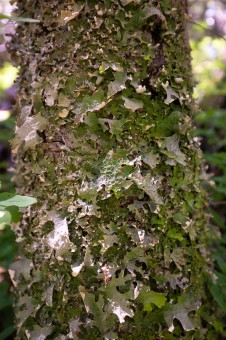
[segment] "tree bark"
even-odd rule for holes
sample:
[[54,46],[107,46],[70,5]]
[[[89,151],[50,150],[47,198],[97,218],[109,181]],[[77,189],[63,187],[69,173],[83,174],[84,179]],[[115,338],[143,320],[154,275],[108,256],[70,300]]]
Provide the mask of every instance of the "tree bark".
[[24,24],[19,26],[10,48],[20,66],[17,129],[12,148],[17,155],[17,171],[16,180],[20,193],[30,194],[38,199],[38,203],[25,214],[18,233],[22,254],[12,267],[18,290],[18,300],[16,306],[18,332],[17,339],[50,339],[201,339],[203,335],[200,312],[205,293],[208,259],[205,252],[206,214],[206,197],[201,184],[202,173],[199,147],[193,133],[191,121],[196,109],[192,96],[190,53],[186,29],[187,14],[186,1],[176,0],[145,1],[141,0],[113,0],[68,2],[64,1],[21,0],[17,3],[19,16],[39,19],[41,24]]

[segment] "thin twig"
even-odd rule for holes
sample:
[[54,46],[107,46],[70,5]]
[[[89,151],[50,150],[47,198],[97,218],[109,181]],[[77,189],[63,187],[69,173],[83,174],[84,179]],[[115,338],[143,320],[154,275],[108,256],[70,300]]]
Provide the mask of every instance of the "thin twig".
[[192,20],[189,20],[190,23],[200,27],[201,28],[206,31],[208,31],[215,34],[216,35],[226,41],[226,38],[215,30],[212,30],[214,29],[204,27],[204,26],[197,22]]
[[222,205],[226,205],[226,201],[220,201],[218,202],[211,202],[211,205],[214,206]]

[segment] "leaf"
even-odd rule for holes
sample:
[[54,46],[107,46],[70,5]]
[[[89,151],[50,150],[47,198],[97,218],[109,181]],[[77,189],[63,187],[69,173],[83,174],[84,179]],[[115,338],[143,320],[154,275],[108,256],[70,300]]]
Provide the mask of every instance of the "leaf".
[[83,323],[78,319],[72,319],[72,321],[71,319],[69,323],[70,333],[68,335],[69,338],[72,339],[76,339],[77,337],[77,335],[80,331],[79,326]]
[[173,289],[177,289],[177,286],[182,289],[185,289],[187,286],[189,282],[189,281],[186,277],[182,277],[182,273],[174,274],[169,273],[171,272],[166,271],[164,275],[165,281],[167,283],[169,283],[171,288]]
[[37,201],[35,198],[27,196],[16,195],[11,193],[3,192],[5,193],[0,193],[0,206],[1,206],[5,207],[16,206],[20,208],[27,207],[37,202]]
[[210,287],[210,291],[212,295],[215,300],[225,313],[226,313],[226,288],[222,289],[222,287],[218,284],[212,284]]
[[183,165],[186,165],[185,158],[186,160],[186,155],[180,151],[179,146],[179,139],[177,135],[175,133],[174,135],[170,137],[166,137],[165,139],[166,145],[167,150],[171,153],[166,155],[170,156],[169,157],[174,159],[179,163]]
[[164,314],[165,319],[171,333],[174,329],[173,320],[175,319],[179,320],[182,326],[185,331],[190,331],[195,329],[195,327],[188,315],[189,312],[197,310],[200,307],[201,303],[200,301],[194,301],[186,299],[188,300],[184,303],[180,302],[174,305],[169,305],[167,310]]
[[1,206],[1,200],[0,203],[0,225],[3,224],[10,224],[11,222],[15,222],[15,223],[19,222],[20,218],[20,215],[18,207],[14,205],[12,206],[4,207],[6,206]]
[[10,224],[11,220],[11,214],[7,211],[0,211],[0,227],[2,223],[3,224]]
[[216,272],[218,273],[215,274],[217,275],[217,279],[216,283],[212,283],[212,281],[209,286],[211,294],[215,300],[225,313],[226,311],[226,277],[225,273]]
[[16,317],[17,321],[17,325],[18,331],[19,331],[21,327],[26,320],[32,313],[34,309],[34,305],[33,305],[31,297],[25,294],[24,296],[20,296],[19,299],[19,301],[17,303],[17,308],[18,308]]
[[73,11],[63,10],[61,11],[60,18],[56,21],[58,22],[60,26],[64,26],[70,21],[77,17],[80,13],[84,7],[84,5],[77,5],[77,4],[73,7]]
[[221,271],[226,275],[226,264],[225,260],[226,254],[226,249],[223,247],[219,247],[218,245],[218,251],[214,254],[214,258],[218,265]]
[[11,295],[9,295],[9,288],[10,290],[9,283],[7,281],[4,281],[0,282],[0,310],[2,310],[9,306],[12,306],[13,302],[13,299]]
[[144,154],[142,157],[143,162],[149,165],[152,169],[156,167],[157,164],[159,164],[158,155],[157,155],[150,151],[150,152]]
[[41,21],[39,20],[38,20],[30,18],[26,18],[20,17],[10,16],[0,13],[0,19],[5,19],[12,20],[17,22],[38,23]]
[[[132,251],[127,253],[124,259],[125,260],[129,257],[128,261],[129,260],[131,259],[131,255],[135,253],[134,251],[137,249],[137,255],[133,258],[139,259],[140,262],[145,262],[144,257],[145,259],[144,250],[149,249],[155,247],[155,245],[159,243],[159,239],[157,237],[142,229],[132,228],[132,227],[128,229],[128,233],[133,241],[139,247],[133,249]],[[136,213],[136,210],[139,205],[139,201],[138,200],[136,204],[135,201],[133,205],[129,205],[128,207],[130,211],[135,211]],[[142,203],[139,208],[142,209]],[[147,212],[146,208],[145,210],[144,208],[144,213],[146,209],[146,213]],[[141,250],[139,254],[138,250]],[[145,202],[145,204],[149,204],[147,203]]]
[[78,262],[74,263],[71,267],[72,271],[72,276],[75,277],[78,275],[84,265],[84,261],[82,262]]
[[175,248],[171,254],[171,258],[174,262],[180,271],[181,269],[182,271],[182,265],[183,267],[186,263],[185,256],[185,249],[181,247],[182,248],[179,247]]
[[144,15],[143,19],[146,19],[154,15],[157,15],[165,24],[166,22],[166,21],[165,17],[160,10],[154,7],[152,7],[150,3],[147,3],[144,7]]
[[[116,192],[121,190],[125,188],[128,176],[133,170],[132,166],[135,161],[131,161],[127,159],[127,151],[119,149],[114,152],[112,149],[107,155],[101,166],[101,174],[97,181],[98,191],[100,191],[104,185],[106,190],[110,192],[112,190]],[[129,186],[132,184],[131,181],[127,181]]]
[[53,295],[54,285],[56,284],[52,283],[54,284],[50,284],[50,286],[43,292],[42,296],[42,300],[45,301],[46,305],[50,307],[52,307],[53,303]]
[[58,97],[58,106],[61,107],[68,108],[70,106],[71,102],[71,100],[66,96],[62,93],[60,93]]
[[141,1],[142,0],[120,0],[123,6],[125,6],[131,3],[139,4]]
[[127,151],[122,149],[115,150],[117,151],[110,150],[107,154],[105,158],[100,165],[99,168],[100,175],[97,177],[96,181],[90,181],[87,185],[87,182],[80,187],[79,193],[80,197],[90,201],[94,201],[98,191],[99,193],[105,187],[105,191],[104,195],[106,195],[106,191],[109,198],[114,193],[118,198],[122,191],[129,188],[132,184],[132,181],[128,179],[129,176],[134,169],[134,164],[137,159],[132,160],[130,161],[127,157]]
[[89,313],[93,314],[94,318],[94,322],[97,328],[99,328],[104,334],[108,328],[107,317],[109,316],[103,310],[104,304],[104,300],[103,295],[99,295],[99,299],[96,302],[95,295],[87,292],[84,286],[79,286],[79,292],[83,300],[85,307],[87,313]]
[[142,101],[128,98],[124,97],[121,98],[124,100],[124,107],[134,112],[139,109],[142,109],[144,105]]
[[102,62],[101,66],[99,68],[99,73],[102,74],[107,70],[110,68],[114,71],[119,72],[123,72],[123,68],[120,64],[116,63],[112,63]]
[[128,77],[126,72],[115,72],[114,75],[115,79],[114,81],[109,83],[108,86],[108,90],[107,97],[109,98],[116,94],[116,93],[121,92],[124,88],[125,90],[126,86],[125,84]]
[[115,135],[120,138],[121,141],[120,134],[122,133],[123,125],[124,125],[126,121],[123,119],[118,120],[112,119],[101,119],[100,117],[99,121],[104,131],[109,130],[109,132],[113,135]]
[[43,129],[48,123],[48,122],[40,113],[35,116],[31,117],[27,117],[25,122],[24,123],[21,127],[16,127],[16,135],[12,141],[12,147],[14,148],[13,152],[15,153],[22,143],[25,142],[24,146],[25,150],[35,147],[40,141],[40,137],[37,135],[36,131],[39,130],[43,130]]
[[9,206],[11,207],[7,207],[5,210],[9,212],[11,216],[11,222],[12,222],[16,223],[20,221],[20,217],[19,208],[16,206]]
[[67,253],[72,252],[75,250],[75,246],[70,242],[69,235],[68,227],[67,223],[66,218],[62,218],[59,214],[55,212],[50,212],[49,215],[50,220],[52,220],[54,224],[54,230],[50,232],[47,236],[46,241],[50,248],[54,249],[55,251],[55,255],[58,260],[61,260],[63,255]]
[[60,77],[55,74],[51,74],[48,78],[48,82],[45,84],[44,89],[44,96],[46,105],[51,106],[51,107],[54,106],[55,102],[58,98],[58,92],[60,79],[58,78]]
[[125,317],[128,316],[132,318],[134,314],[133,311],[134,310],[129,309],[123,301],[122,299],[112,299],[114,300],[109,299],[110,307],[112,311],[118,318],[120,323],[124,323],[125,321]]
[[174,228],[172,228],[168,231],[167,236],[168,237],[172,239],[175,239],[181,241],[183,240],[183,237],[181,233],[177,232],[178,231]]
[[159,196],[158,191],[158,190],[161,186],[161,177],[158,178],[156,177],[151,176],[151,174],[147,174],[146,176],[143,176],[138,172],[128,176],[137,184],[138,188],[139,188],[146,192],[153,201],[158,204],[163,204],[163,201],[161,197]]
[[98,131],[99,129],[99,122],[97,116],[95,112],[88,112],[84,120],[85,125],[86,124],[94,130],[92,131]]
[[30,332],[31,331],[27,331],[26,334],[29,340],[45,340],[52,332],[54,328],[51,326],[41,327],[37,325],[35,325],[34,328],[34,330]]
[[10,265],[9,272],[11,279],[14,284],[15,287],[21,275],[23,276],[25,280],[29,280],[31,271],[34,267],[32,260],[24,257],[14,262]]
[[149,288],[147,287],[142,287],[142,289],[138,297],[138,302],[141,302],[143,305],[143,310],[148,312],[152,311],[152,304],[156,305],[158,308],[162,308],[165,304],[167,300],[164,293],[158,293],[154,291],[148,291]]
[[0,340],[10,339],[9,338],[9,336],[13,334],[16,330],[15,326],[10,326],[6,328],[0,333]]
[[104,293],[104,295],[108,301],[107,310],[108,310],[115,314],[118,318],[120,323],[124,323],[125,321],[125,317],[127,316],[132,318],[134,315],[134,313],[130,306],[130,304],[131,304],[129,300],[133,298],[132,288],[126,293],[121,293],[117,290],[121,287],[119,286],[124,286],[127,282],[131,280],[131,275],[126,275],[125,277],[113,278],[108,284]]
[[119,240],[117,235],[115,234],[109,235],[111,234],[105,234],[101,240],[99,241],[102,247],[101,249],[101,253],[104,253],[111,247],[115,244],[118,244]]
[[69,112],[70,111],[64,108],[62,111],[60,111],[58,115],[60,116],[58,117],[65,118],[68,116]]
[[0,247],[0,267],[8,268],[8,267],[12,262],[14,259],[16,255],[17,247],[17,245],[15,241],[16,236],[14,232],[12,230],[9,225],[3,225],[4,228],[1,228]]
[[130,250],[132,251],[127,252],[124,258],[124,262],[127,263],[132,260],[135,259],[143,258],[144,254],[144,250],[140,247],[135,247]]
[[165,83],[162,83],[162,87],[163,87],[167,94],[167,98],[165,99],[164,103],[168,105],[173,102],[173,101],[179,97],[177,93],[169,86],[169,82],[168,81],[164,84]]
[[76,123],[83,122],[85,119],[87,111],[88,112],[92,112],[97,111],[101,109],[106,106],[108,102],[104,97],[104,92],[101,90],[100,90],[96,92],[91,96],[87,96],[89,95],[84,96],[82,100],[72,112],[74,112],[76,116],[75,117],[75,121]]

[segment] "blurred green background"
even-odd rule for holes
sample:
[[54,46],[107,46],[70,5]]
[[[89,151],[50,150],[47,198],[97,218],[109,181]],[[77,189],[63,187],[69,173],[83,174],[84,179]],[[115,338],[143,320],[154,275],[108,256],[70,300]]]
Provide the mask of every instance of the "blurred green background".
[[[12,64],[6,49],[6,43],[11,38],[7,35],[13,33],[15,24],[9,23],[5,20],[0,20],[0,181],[2,184],[1,191],[15,192],[14,186],[11,180],[12,175],[13,163],[11,157],[9,142],[13,135],[15,119],[11,111],[14,104],[16,95],[16,86],[13,84],[17,74],[17,69]],[[16,245],[14,233],[11,230],[9,226],[4,228],[0,228],[0,340],[8,339],[14,339],[14,335],[15,329],[13,324],[14,318],[12,306],[13,300],[12,294],[10,292],[12,285],[7,270],[10,264],[16,256]],[[1,0],[0,3],[0,13],[10,14],[11,8],[9,1]]]
[[[211,230],[216,232],[214,238],[210,241],[209,246],[215,261],[215,281],[209,283],[209,288],[217,307],[215,318],[211,321],[220,339],[226,339],[226,132],[226,27],[226,0],[209,1],[205,0],[189,0],[191,19],[189,23],[189,28],[192,53],[192,62],[195,88],[194,95],[200,107],[200,111],[195,118],[197,127],[196,134],[200,137],[200,142],[206,162],[206,171],[209,178],[208,188],[210,200]],[[6,42],[10,40],[10,35],[14,32],[15,24],[6,20],[0,20],[0,180],[2,184],[1,191],[15,191],[13,183],[11,179],[13,175],[13,162],[10,151],[9,141],[13,135],[15,117],[12,111],[16,96],[16,87],[14,83],[18,71],[12,64],[6,49]],[[16,247],[14,235],[10,228],[6,227],[0,230],[0,340],[14,339],[14,333],[11,288],[11,283],[7,270],[16,255]],[[0,7],[0,13],[10,14],[12,9],[7,0],[1,0]],[[215,340],[209,334],[208,339]]]
[[190,36],[192,52],[192,62],[194,78],[196,83],[194,94],[199,104],[200,110],[196,118],[197,136],[201,137],[200,141],[206,163],[206,170],[210,179],[208,187],[209,192],[211,220],[210,218],[211,231],[215,231],[215,236],[209,245],[215,261],[215,282],[209,282],[209,289],[217,305],[215,318],[212,322],[219,335],[219,339],[226,339],[226,1],[198,1],[190,1],[191,7],[192,21],[190,25]]

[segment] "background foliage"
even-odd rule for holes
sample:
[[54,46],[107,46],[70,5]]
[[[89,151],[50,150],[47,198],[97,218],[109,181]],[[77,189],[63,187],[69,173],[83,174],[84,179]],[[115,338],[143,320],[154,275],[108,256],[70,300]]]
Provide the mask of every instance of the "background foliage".
[[[215,322],[215,328],[219,330],[222,338],[226,338],[225,324],[226,314],[226,212],[225,208],[226,202],[226,138],[225,134],[226,118],[226,46],[225,42],[226,26],[226,14],[225,1],[197,1],[191,9],[193,13],[193,18],[199,20],[197,24],[193,24],[191,31],[191,41],[194,77],[197,83],[195,90],[195,95],[198,100],[201,111],[199,113],[196,118],[197,129],[196,134],[201,137],[201,145],[207,165],[207,174],[209,174],[211,180],[208,189],[210,193],[210,218],[211,227],[215,232],[215,236],[210,245],[215,263],[215,281],[209,283],[210,292],[219,307]],[[197,18],[197,8],[201,9]]]

